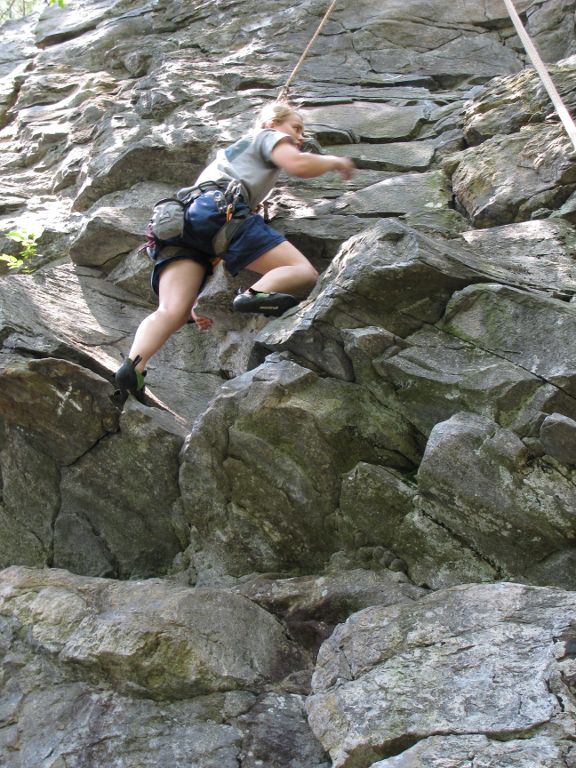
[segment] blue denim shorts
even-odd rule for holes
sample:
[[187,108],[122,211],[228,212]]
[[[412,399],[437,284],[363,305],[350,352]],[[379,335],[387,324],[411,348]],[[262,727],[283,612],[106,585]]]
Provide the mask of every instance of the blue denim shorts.
[[[212,267],[215,257],[212,247],[212,240],[225,222],[225,214],[219,211],[214,198],[218,191],[208,191],[198,197],[186,210],[184,237],[171,244],[180,246],[178,251],[171,250],[172,255],[162,258],[162,249],[158,250],[151,281],[153,290],[158,293],[159,278],[162,270],[167,264],[179,259],[191,259],[205,266],[208,274],[212,273]],[[227,251],[221,257],[227,271],[234,275],[265,253],[287,239],[268,225],[259,214],[251,214],[244,222],[230,244]],[[245,203],[241,202],[236,205],[237,210],[249,209]]]

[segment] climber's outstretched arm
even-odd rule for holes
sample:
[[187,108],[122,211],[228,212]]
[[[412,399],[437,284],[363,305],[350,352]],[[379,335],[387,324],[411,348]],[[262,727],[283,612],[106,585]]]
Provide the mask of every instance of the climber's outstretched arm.
[[348,180],[352,177],[354,170],[354,164],[350,158],[301,152],[295,145],[286,141],[282,141],[272,150],[271,157],[276,166],[282,169],[291,175],[303,178],[311,178],[319,176],[327,172],[334,171],[338,172],[344,180]]

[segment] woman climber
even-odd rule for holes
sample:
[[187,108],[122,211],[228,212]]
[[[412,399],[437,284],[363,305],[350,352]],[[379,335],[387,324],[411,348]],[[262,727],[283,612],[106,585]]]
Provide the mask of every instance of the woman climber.
[[210,319],[196,314],[193,308],[207,275],[211,274],[214,255],[213,239],[222,230],[227,218],[223,192],[236,183],[233,207],[235,216],[244,214],[242,224],[227,244],[222,259],[227,270],[234,276],[244,267],[262,276],[248,289],[234,298],[233,306],[236,311],[279,315],[299,302],[294,295],[310,291],[319,275],[308,259],[254,211],[269,194],[282,170],[295,177],[312,178],[334,170],[346,181],[352,177],[354,166],[350,158],[301,152],[304,128],[302,116],[286,103],[273,103],[262,110],[254,132],[219,152],[216,158],[199,176],[194,188],[196,196],[186,209],[184,231],[185,247],[164,258],[158,249],[152,276],[152,286],[159,297],[159,307],[141,323],[136,332],[129,356],[115,373],[115,381],[124,399],[130,393],[143,400],[146,363],[173,334],[192,317],[200,330],[207,330],[213,324]]

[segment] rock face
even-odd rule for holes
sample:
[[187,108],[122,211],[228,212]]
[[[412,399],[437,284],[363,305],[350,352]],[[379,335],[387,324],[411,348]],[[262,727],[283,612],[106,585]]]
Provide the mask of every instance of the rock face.
[[[571,697],[564,675],[572,676],[574,664],[568,647],[573,643],[575,599],[574,593],[508,584],[463,586],[437,592],[412,606],[374,607],[359,612],[338,628],[321,649],[308,706],[312,725],[330,750],[334,766],[373,766],[462,764],[468,760],[487,765],[569,765],[574,756],[571,741],[574,719],[566,716],[564,702]],[[524,675],[528,667],[533,675]]]
[[245,597],[220,590],[196,590],[159,581],[125,582],[73,576],[65,571],[38,571],[15,567],[2,572],[0,617],[3,667],[2,750],[7,764],[17,766],[37,765],[48,757],[52,764],[131,765],[160,765],[162,761],[178,765],[234,766],[243,750],[257,753],[265,749],[265,730],[273,711],[282,710],[275,727],[285,731],[288,764],[322,766],[323,752],[311,736],[303,712],[302,697],[286,690],[267,691],[303,665],[302,652],[287,637],[280,621]]
[[[284,178],[270,200],[271,223],[308,256],[322,275],[314,291],[279,319],[235,315],[230,306],[234,289],[251,284],[249,272],[232,279],[219,266],[200,297],[199,310],[215,320],[210,334],[188,325],[168,342],[148,366],[148,404],[115,402],[111,377],[138,324],[154,307],[142,237],[154,202],[193,180],[215,151],[249,130],[259,106],[275,98],[325,11],[325,2],[156,2],[73,0],[2,27],[0,62],[0,249],[18,257],[17,237],[29,234],[36,246],[19,270],[0,263],[0,764],[12,768],[239,768],[574,768],[576,601],[576,267],[576,160],[570,144],[499,0],[341,1],[336,7],[291,88],[312,146],[354,159],[358,171],[348,183],[333,175],[307,180]],[[569,109],[575,109],[574,0],[520,0],[515,4]]]

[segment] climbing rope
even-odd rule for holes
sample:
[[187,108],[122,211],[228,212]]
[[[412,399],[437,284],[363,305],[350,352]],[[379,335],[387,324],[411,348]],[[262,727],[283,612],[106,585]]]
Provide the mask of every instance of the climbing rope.
[[572,118],[562,100],[540,56],[522,23],[513,3],[513,0],[503,0],[506,6],[517,33],[531,61],[550,97],[558,115],[576,151],[576,126]]
[[288,93],[290,84],[300,69],[314,43],[328,19],[335,5],[337,0],[332,0],[314,34],[299,59],[297,63],[280,92],[277,101],[284,101],[288,100]]

